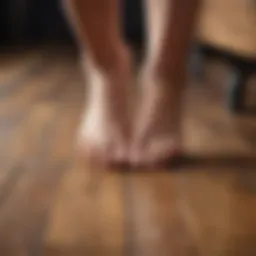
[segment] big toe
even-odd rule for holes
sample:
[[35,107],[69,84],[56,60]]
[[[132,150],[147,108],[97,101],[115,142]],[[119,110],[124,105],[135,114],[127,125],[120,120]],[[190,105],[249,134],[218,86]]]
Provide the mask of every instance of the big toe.
[[175,161],[173,160],[179,159],[182,155],[182,151],[181,147],[175,140],[171,139],[168,140],[160,141],[157,140],[153,141],[146,146],[142,148],[134,150],[131,155],[131,164],[137,167],[156,167],[162,165],[166,165],[171,163]]

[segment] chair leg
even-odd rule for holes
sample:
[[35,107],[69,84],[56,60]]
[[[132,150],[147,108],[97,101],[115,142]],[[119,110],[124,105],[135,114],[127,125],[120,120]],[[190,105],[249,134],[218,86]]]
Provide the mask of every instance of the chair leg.
[[200,48],[200,46],[198,46],[193,49],[190,62],[190,70],[193,76],[198,80],[203,80],[204,76],[204,70],[205,62],[207,57]]
[[241,112],[243,111],[245,107],[244,102],[245,104],[245,98],[247,79],[248,81],[248,75],[247,73],[240,70],[233,70],[230,77],[228,86],[227,97],[227,103],[228,107],[232,112],[237,113]]

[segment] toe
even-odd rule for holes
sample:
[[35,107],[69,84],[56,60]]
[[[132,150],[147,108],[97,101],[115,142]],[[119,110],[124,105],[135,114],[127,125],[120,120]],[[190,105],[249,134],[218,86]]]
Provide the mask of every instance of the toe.
[[112,165],[119,165],[117,166],[123,165],[127,165],[128,163],[128,156],[129,150],[128,145],[129,145],[127,137],[122,134],[124,133],[119,132],[115,132],[115,136],[113,138],[113,144],[111,149],[109,149],[109,154],[110,152],[109,158]]
[[151,164],[158,164],[173,161],[171,160],[175,159],[181,155],[182,153],[181,147],[179,142],[176,138],[172,137],[174,138],[170,138],[154,140],[150,145],[148,151],[148,160],[149,160]]
[[131,164],[135,167],[143,167],[147,168],[161,166],[167,164],[169,165],[172,162],[174,162],[174,160],[179,159],[182,155],[182,151],[181,147],[179,143],[173,139],[167,139],[169,140],[159,141],[161,140],[156,140],[152,142],[148,145],[143,147],[138,147],[132,151],[131,158],[130,157]]
[[131,150],[129,160],[132,167],[136,168],[140,168],[145,167],[147,166],[149,162],[147,156],[142,148],[138,147],[135,147]]

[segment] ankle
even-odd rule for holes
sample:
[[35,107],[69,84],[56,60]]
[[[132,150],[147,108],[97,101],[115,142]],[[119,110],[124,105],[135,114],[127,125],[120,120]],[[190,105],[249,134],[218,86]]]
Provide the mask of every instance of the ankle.
[[86,60],[86,64],[89,69],[92,69],[97,70],[98,73],[103,76],[109,78],[118,76],[122,76],[130,72],[131,68],[131,57],[129,53],[129,50],[124,46],[116,46],[115,48],[111,47],[112,49],[109,48],[96,54],[90,53],[84,54]]
[[147,63],[143,66],[142,71],[142,78],[145,79],[149,79],[154,80],[162,84],[179,83],[177,84],[183,83],[185,82],[187,74],[186,66],[185,65],[181,65],[173,66],[175,65],[170,65],[167,63],[161,62],[163,63],[156,63],[158,64],[152,63]]

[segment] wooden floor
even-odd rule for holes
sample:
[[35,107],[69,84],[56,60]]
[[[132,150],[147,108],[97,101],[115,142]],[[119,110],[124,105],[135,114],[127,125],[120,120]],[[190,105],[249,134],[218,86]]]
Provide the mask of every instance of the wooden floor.
[[197,85],[190,86],[186,98],[187,105],[184,119],[185,145],[191,157],[186,161],[175,167],[153,171],[141,170],[134,172],[110,172],[106,170],[90,169],[82,160],[77,158],[73,149],[73,142],[83,104],[84,88],[76,59],[65,52],[32,51],[14,55],[6,54],[1,56],[0,69],[0,240],[0,256],[9,256],[43,255],[52,256],[80,256],[88,255],[117,256],[121,255],[156,256],[252,256],[256,254],[256,118],[251,116],[231,116],[207,86]]

